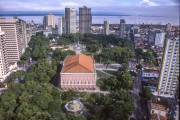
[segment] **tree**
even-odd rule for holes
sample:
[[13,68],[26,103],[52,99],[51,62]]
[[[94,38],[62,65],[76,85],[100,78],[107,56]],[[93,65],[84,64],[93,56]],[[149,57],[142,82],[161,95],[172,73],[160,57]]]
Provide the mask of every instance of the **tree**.
[[149,100],[150,98],[151,100],[152,94],[150,88],[144,87],[143,86],[142,93],[139,94],[142,94],[142,97]]
[[125,90],[132,89],[133,85],[133,83],[132,78],[129,72],[125,71],[121,71],[117,72],[117,74],[118,86],[117,87],[121,89],[127,89]]
[[35,119],[33,120],[40,119],[49,119],[54,118],[54,115],[57,114],[63,114],[61,107],[62,102],[61,101],[57,96],[60,96],[60,92],[56,93],[57,88],[54,87],[49,84],[45,83],[38,83],[33,81],[29,81],[22,84],[13,84],[5,93],[4,91],[0,97],[0,115],[1,119],[5,119],[9,120],[14,119]]

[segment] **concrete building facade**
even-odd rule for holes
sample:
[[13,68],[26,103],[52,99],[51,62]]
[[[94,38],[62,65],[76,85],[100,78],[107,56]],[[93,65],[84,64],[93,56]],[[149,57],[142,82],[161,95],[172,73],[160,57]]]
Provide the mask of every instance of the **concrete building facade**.
[[47,14],[49,15],[44,16],[43,21],[44,28],[48,27],[55,28],[55,16],[51,14]]
[[3,32],[4,30],[5,34],[5,38],[4,36],[5,45],[7,53],[7,56],[9,63],[15,63],[19,60],[21,55],[22,55],[23,47],[23,43],[21,28],[20,24],[18,23],[18,19],[0,19],[0,26]]
[[126,23],[124,19],[120,19],[120,38],[125,38],[125,29]]
[[174,97],[175,92],[177,88],[179,80],[178,81],[179,71],[179,38],[176,38],[172,39],[167,39],[166,41],[164,53],[162,64],[160,76],[159,80],[158,91],[158,95],[161,96],[166,97],[170,97],[170,98]]
[[109,35],[109,21],[105,20],[104,23],[103,33],[107,35]]
[[65,8],[65,32],[68,33],[76,33],[76,9],[72,8]]
[[0,29],[0,81],[3,81],[4,77],[4,75],[6,75],[8,73],[9,69],[8,70],[9,65],[7,57],[7,52],[5,46],[6,48],[5,44],[6,44],[4,39],[5,35],[5,32],[1,31],[1,26]]
[[84,7],[80,7],[79,10],[79,32],[82,34],[86,33],[90,33],[91,28],[92,20],[91,8],[87,8],[86,6],[82,6]]
[[165,37],[166,33],[156,33],[155,40],[155,46],[159,47],[163,47],[164,45]]
[[61,35],[63,30],[62,17],[61,15],[58,19],[58,34],[60,34]]

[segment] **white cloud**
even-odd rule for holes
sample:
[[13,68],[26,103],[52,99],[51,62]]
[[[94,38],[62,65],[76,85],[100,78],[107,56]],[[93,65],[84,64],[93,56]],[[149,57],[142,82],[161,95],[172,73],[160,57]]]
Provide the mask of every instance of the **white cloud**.
[[65,7],[75,7],[80,6],[78,3],[74,2],[61,2],[61,5]]
[[154,2],[149,1],[151,0],[144,0],[140,2],[141,5],[154,6],[158,6],[160,5]]

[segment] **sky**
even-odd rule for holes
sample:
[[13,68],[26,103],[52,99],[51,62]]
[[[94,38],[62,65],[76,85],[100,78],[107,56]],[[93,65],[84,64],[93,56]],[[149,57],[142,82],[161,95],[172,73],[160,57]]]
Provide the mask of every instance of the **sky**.
[[179,0],[0,0],[0,13],[13,12],[22,11],[20,12],[25,12],[29,11],[34,12],[49,12],[54,11],[64,13],[64,8],[67,7],[72,7],[77,9],[78,11],[78,8],[84,5],[91,8],[93,14],[102,13],[113,14],[117,14],[122,15],[120,14],[129,15],[136,15],[153,16],[174,17],[180,18],[179,17]]

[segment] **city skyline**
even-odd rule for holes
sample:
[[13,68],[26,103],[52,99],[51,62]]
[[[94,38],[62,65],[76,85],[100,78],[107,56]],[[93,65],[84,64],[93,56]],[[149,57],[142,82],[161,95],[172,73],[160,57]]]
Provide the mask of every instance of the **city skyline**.
[[[67,7],[72,7],[77,9],[77,11],[79,7],[84,5],[88,5],[88,7],[92,8],[92,14],[105,14],[126,15],[136,15],[153,16],[174,17],[179,18],[179,4],[178,0],[127,0],[106,0],[106,3],[102,0],[97,1],[93,0],[67,0],[69,1],[63,0],[45,0],[47,1],[39,0],[28,0],[24,1],[20,0],[11,0],[7,1],[5,0],[1,0],[0,3],[0,8],[1,14],[14,13],[19,14],[16,12],[28,14],[33,13],[35,14],[43,12],[50,12],[54,13],[56,12],[60,13],[64,13],[64,8]],[[31,3],[31,4],[28,3],[32,2]]]

